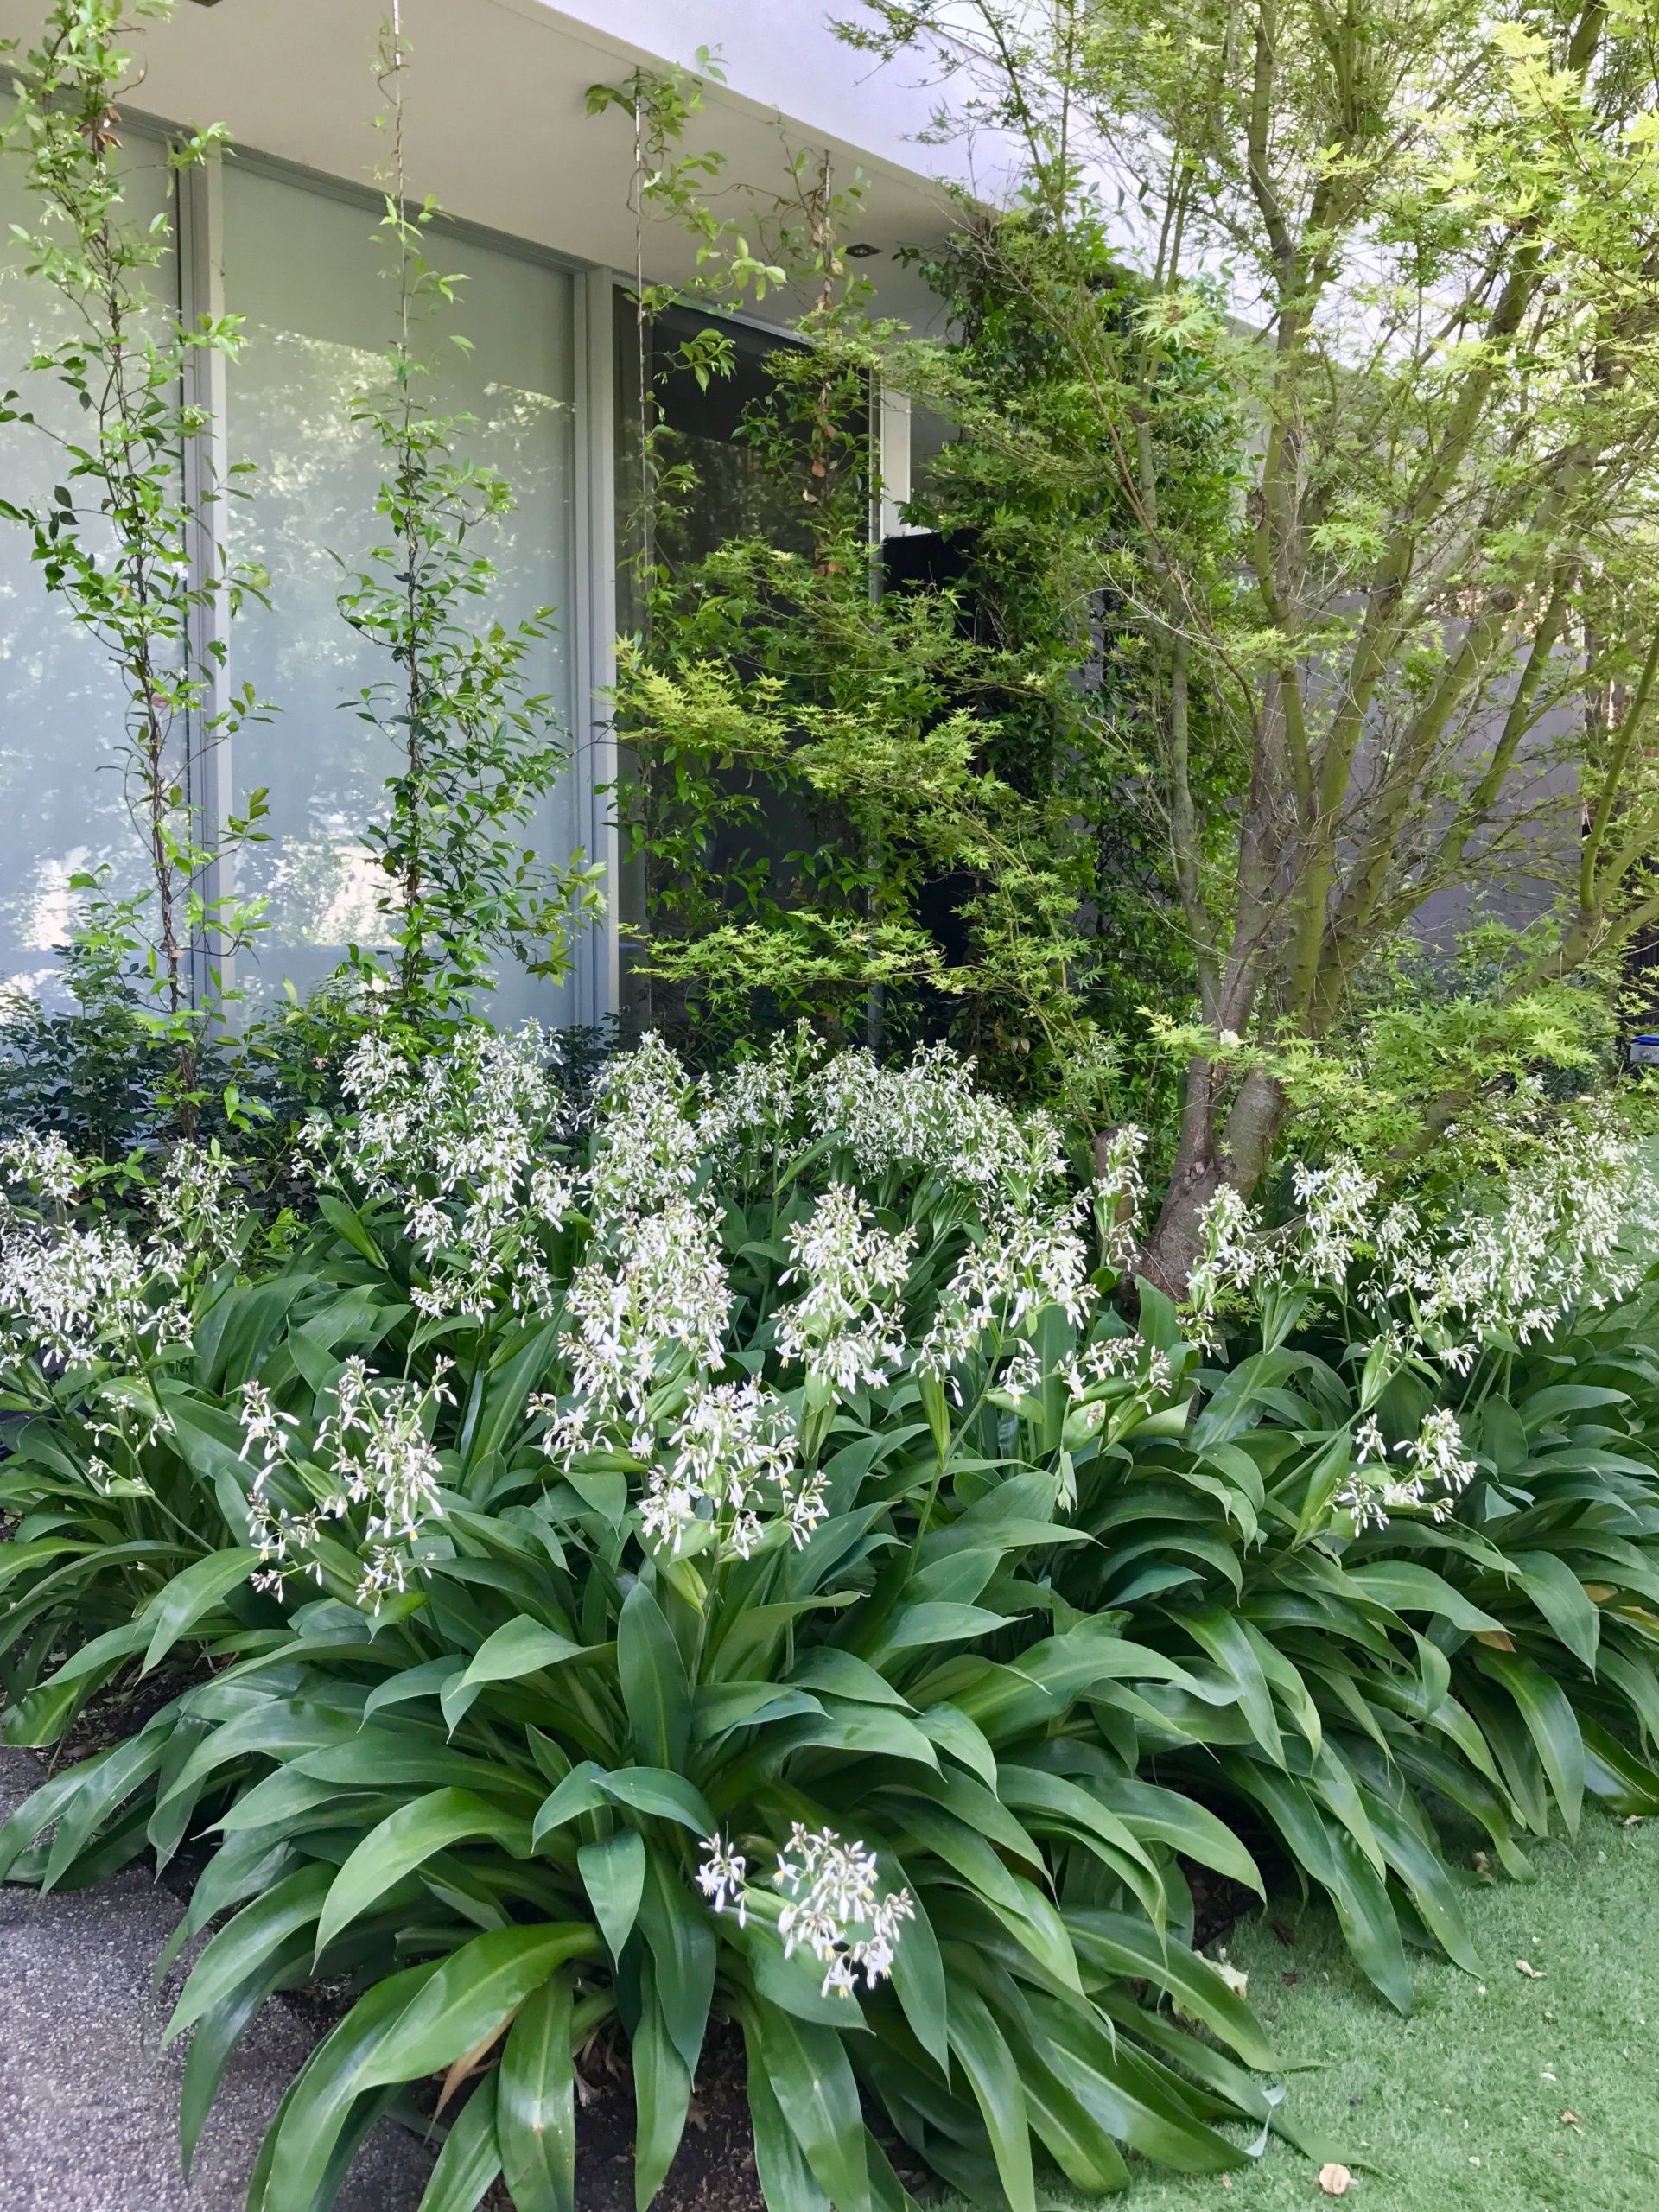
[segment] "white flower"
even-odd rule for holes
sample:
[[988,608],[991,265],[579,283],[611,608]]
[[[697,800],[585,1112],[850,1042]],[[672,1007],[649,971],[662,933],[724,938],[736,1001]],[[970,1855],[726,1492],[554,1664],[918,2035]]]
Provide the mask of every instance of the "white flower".
[[1427,1487],[1433,1483],[1453,1496],[1464,1491],[1477,1471],[1476,1463],[1465,1450],[1458,1415],[1447,1408],[1431,1411],[1423,1421],[1419,1435],[1400,1446],[1402,1452],[1409,1458],[1415,1478]]
[[[905,1923],[915,1917],[915,1905],[907,1889],[880,1895],[877,1855],[856,1841],[848,1845],[830,1828],[813,1832],[797,1821],[785,1851],[778,1855],[772,1882],[786,1897],[777,1923],[787,1958],[804,1948],[826,1969],[821,1992],[854,1991],[860,1973],[871,1990],[890,1974]],[[734,1908],[742,1925],[747,1861],[716,1834],[704,1841],[697,1882],[717,1913]]]
[[1023,1339],[1017,1339],[999,1376],[1000,1387],[1009,1395],[1018,1397],[1034,1397],[1041,1392],[1045,1378],[1045,1371],[1041,1357],[1035,1344]]
[[941,1045],[921,1049],[906,1068],[886,1067],[864,1051],[844,1052],[809,1077],[804,1090],[816,1135],[843,1136],[862,1175],[875,1181],[895,1171],[936,1179],[944,1186],[1020,1199],[1065,1175],[1065,1160],[1058,1132],[1048,1116],[1038,1113],[1023,1119],[971,1084],[972,1066]]
[[266,1566],[254,1586],[279,1589],[288,1572],[304,1571],[322,1581],[320,1541],[331,1525],[344,1522],[354,1510],[365,1508],[358,1601],[378,1607],[386,1592],[404,1589],[411,1560],[410,1548],[430,1518],[442,1517],[440,1461],[430,1434],[435,1407],[449,1396],[442,1362],[430,1385],[378,1376],[359,1357],[347,1360],[331,1394],[334,1403],[305,1456],[308,1471],[326,1475],[330,1491],[314,1505],[296,1513],[272,1496],[273,1477],[291,1465],[290,1439],[300,1421],[274,1408],[269,1391],[255,1380],[242,1386],[243,1458],[257,1449],[259,1460],[249,1497],[254,1541]]
[[0,1355],[9,1360],[47,1359],[63,1365],[79,1365],[106,1356],[124,1361],[137,1339],[146,1336],[169,1341],[188,1325],[184,1318],[166,1299],[152,1302],[145,1294],[154,1270],[126,1232],[105,1219],[83,1225],[50,1225],[0,1203]]
[[1388,1447],[1375,1415],[1368,1415],[1355,1432],[1355,1448],[1361,1462],[1382,1463],[1387,1459]]
[[173,1146],[151,1197],[152,1227],[146,1249],[156,1267],[180,1281],[192,1261],[218,1266],[234,1254],[247,1216],[247,1206],[234,1186],[235,1165],[215,1147],[182,1142]]
[[797,1440],[786,1406],[752,1378],[742,1382],[694,1383],[651,1476],[641,1507],[641,1522],[646,1534],[678,1552],[693,1522],[706,1516],[717,1520],[736,1555],[747,1559],[762,1541],[767,1525],[780,1522],[798,1547],[827,1513],[822,1475],[799,1473]]
[[1138,1239],[1139,1217],[1147,1195],[1142,1160],[1147,1140],[1145,1131],[1126,1123],[1112,1129],[1099,1159],[1091,1192],[1103,1264],[1122,1268],[1132,1260]]
[[801,1286],[796,1298],[778,1311],[775,1340],[779,1355],[844,1392],[885,1383],[901,1363],[905,1353],[903,1317],[899,1298],[908,1273],[914,1232],[908,1230],[895,1234],[880,1229],[865,1203],[849,1185],[831,1183],[806,1222],[791,1226],[787,1238],[792,1262],[779,1281]]
[[557,1063],[557,1041],[532,1022],[501,1033],[479,1024],[443,1049],[421,1054],[372,1031],[354,1047],[342,1075],[342,1090],[354,1114],[344,1128],[314,1121],[304,1141],[328,1178],[350,1181],[373,1196],[392,1196],[404,1206],[404,1232],[420,1256],[429,1279],[410,1290],[416,1308],[431,1318],[456,1315],[480,1320],[502,1304],[521,1313],[548,1313],[557,1296],[533,1231],[562,1220],[574,1197],[569,1178],[540,1155],[563,1128],[564,1103],[550,1069]]
[[565,1303],[566,1324],[561,1344],[569,1364],[573,1389],[601,1414],[641,1411],[655,1386],[677,1362],[706,1372],[721,1365],[732,1294],[719,1251],[717,1231],[707,1216],[683,1196],[677,1196],[661,1212],[614,1220],[572,1280]]
[[1083,1200],[1062,1212],[1048,1215],[999,1212],[988,1221],[982,1240],[969,1248],[958,1263],[917,1355],[918,1370],[941,1375],[979,1348],[988,1333],[1017,1330],[1050,1307],[1060,1307],[1075,1325],[1082,1326],[1090,1309],[1088,1254],[1074,1223]]
[[1217,1187],[1200,1215],[1201,1253],[1189,1276],[1187,1303],[1192,1312],[1201,1319],[1213,1313],[1218,1297],[1225,1291],[1247,1291],[1268,1264],[1268,1252],[1259,1222],[1242,1193],[1235,1186],[1224,1183]]
[[698,1087],[702,1102],[696,1121],[699,1142],[706,1153],[722,1159],[736,1154],[746,1143],[769,1140],[774,1147],[785,1139],[798,1108],[802,1075],[821,1055],[822,1048],[803,1022],[794,1034],[777,1037],[764,1053],[741,1061],[724,1072],[718,1080],[704,1075]]
[[593,1157],[583,1184],[588,1211],[601,1231],[613,1224],[683,1202],[697,1183],[702,1158],[696,1122],[687,1111],[692,1095],[681,1062],[659,1038],[649,1034],[636,1051],[610,1061],[597,1084]]
[[1081,1400],[1107,1382],[1130,1376],[1137,1379],[1134,1395],[1151,1401],[1167,1395],[1173,1384],[1173,1366],[1168,1354],[1147,1343],[1137,1331],[1120,1336],[1105,1337],[1084,1344],[1066,1361],[1063,1372],[1071,1395]]
[[1459,1376],[1468,1373],[1487,1343],[1526,1340],[1557,1325],[1568,1313],[1627,1294],[1645,1273],[1659,1247],[1659,1195],[1642,1148],[1624,1138],[1605,1103],[1563,1116],[1540,1098],[1535,1086],[1522,1085],[1510,1114],[1523,1156],[1504,1182],[1473,1191],[1438,1234],[1410,1201],[1396,1201],[1383,1211],[1370,1231],[1377,1258],[1361,1294],[1379,1314],[1395,1316],[1403,1347],[1408,1337],[1397,1309],[1410,1313],[1409,1339]]
[[1378,1187],[1377,1178],[1364,1174],[1352,1160],[1343,1156],[1318,1169],[1299,1162],[1293,1171],[1293,1188],[1305,1211],[1301,1226],[1301,1254],[1304,1270],[1312,1281],[1340,1287],[1347,1278],[1355,1243],[1366,1235]]
[[696,1877],[699,1886],[718,1914],[734,1908],[739,1928],[746,1926],[745,1886],[747,1862],[743,1855],[730,1850],[717,1832],[701,1845],[704,1858]]
[[84,1177],[83,1166],[61,1137],[55,1135],[41,1135],[25,1129],[0,1142],[0,1177],[21,1184],[36,1194],[59,1203],[67,1203],[76,1196]]
[[882,1897],[878,1893],[878,1857],[858,1842],[847,1845],[830,1828],[815,1833],[797,1822],[785,1851],[778,1857],[772,1884],[788,1897],[778,1923],[787,1958],[798,1947],[807,1948],[826,1969],[823,1994],[836,1987],[851,1993],[859,1969],[871,1990],[890,1973],[904,1922],[914,1918],[914,1904],[907,1888]]
[[250,1379],[241,1386],[243,1444],[239,1456],[245,1460],[256,1449],[262,1466],[285,1456],[289,1432],[298,1428],[298,1418],[275,1407],[269,1389],[258,1381]]
[[1337,1497],[1337,1506],[1352,1514],[1357,1530],[1385,1527],[1396,1512],[1424,1512],[1435,1522],[1448,1518],[1456,1498],[1477,1473],[1476,1463],[1465,1449],[1457,1414],[1440,1408],[1427,1414],[1418,1435],[1398,1445],[1395,1455],[1409,1461],[1408,1471],[1394,1474],[1388,1466],[1388,1448],[1375,1418],[1368,1418],[1355,1433],[1357,1462]]

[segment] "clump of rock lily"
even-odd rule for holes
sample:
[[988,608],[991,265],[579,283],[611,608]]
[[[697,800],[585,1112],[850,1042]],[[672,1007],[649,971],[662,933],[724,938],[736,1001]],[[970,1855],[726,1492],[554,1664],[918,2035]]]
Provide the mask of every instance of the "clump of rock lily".
[[180,1147],[120,1211],[62,1147],[22,1139],[0,1154],[0,1363],[19,1429],[0,1491],[18,1526],[0,1564],[9,1737],[51,1744],[105,1685],[173,1668],[177,1694],[114,1750],[59,1773],[0,1830],[0,1871],[50,1886],[205,1838],[211,1853],[179,1939],[208,1930],[175,2023],[193,2031],[187,2152],[235,2043],[266,1994],[315,1974],[358,1993],[301,2073],[265,2146],[256,2202],[326,2207],[365,2129],[428,2075],[451,2073],[433,2206],[499,2176],[521,2212],[575,2202],[576,2058],[599,2036],[628,2051],[643,2207],[674,2160],[711,2020],[732,2023],[746,2048],[758,2174],[773,2211],[901,2212],[921,2167],[978,2202],[1033,2209],[1047,2169],[1088,2193],[1121,2186],[1130,2154],[1221,2172],[1296,2124],[1236,1979],[1193,1949],[1192,1867],[1261,1885],[1243,1834],[1270,1833],[1335,1910],[1378,1988],[1407,2005],[1406,1929],[1478,1964],[1433,1823],[1449,1801],[1483,1827],[1505,1866],[1589,1792],[1629,1810],[1659,1809],[1648,1603],[1659,1581],[1659,1366],[1632,1317],[1653,1250],[1643,1162],[1587,1113],[1551,1168],[1431,1219],[1346,1160],[1304,1167],[1284,1223],[1221,1197],[1184,1308],[1132,1277],[1143,1145],[1123,1129],[1080,1176],[1052,1122],[1009,1110],[938,1050],[894,1067],[789,1038],[723,1077],[694,1081],[659,1040],[613,1060],[578,1114],[548,1036],[475,1028],[433,1052],[371,1033],[342,1071],[343,1116],[308,1130],[308,1201],[273,1233],[216,1153]]

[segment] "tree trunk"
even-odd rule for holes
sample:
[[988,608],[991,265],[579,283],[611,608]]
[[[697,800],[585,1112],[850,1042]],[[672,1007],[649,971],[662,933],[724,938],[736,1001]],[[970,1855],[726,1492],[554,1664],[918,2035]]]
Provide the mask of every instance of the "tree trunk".
[[1189,1065],[1180,1138],[1159,1218],[1138,1254],[1136,1273],[1177,1301],[1185,1297],[1192,1268],[1202,1251],[1204,1211],[1224,1183],[1249,1197],[1261,1182],[1289,1110],[1281,1084],[1258,1068],[1247,1071],[1219,1133],[1217,1128],[1218,1070],[1213,1062],[1197,1057]]

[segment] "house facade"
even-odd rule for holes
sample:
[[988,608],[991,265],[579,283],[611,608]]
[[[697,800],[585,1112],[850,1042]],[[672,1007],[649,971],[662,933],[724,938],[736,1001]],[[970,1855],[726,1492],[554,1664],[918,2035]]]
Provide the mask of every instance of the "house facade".
[[[944,236],[939,149],[918,145],[930,95],[837,42],[814,0],[398,0],[410,61],[403,80],[409,188],[444,209],[434,262],[466,277],[457,321],[468,350],[436,343],[440,404],[474,419],[469,449],[507,476],[517,502],[492,546],[500,618],[556,610],[531,682],[569,735],[570,760],[535,835],[555,856],[581,849],[617,878],[606,702],[617,627],[619,410],[635,281],[686,283],[694,250],[672,227],[634,219],[635,149],[626,114],[588,115],[587,88],[716,50],[720,70],[686,143],[721,152],[724,207],[762,210],[786,188],[792,156],[828,157],[838,183],[864,179],[857,239],[881,310],[921,323],[932,308],[899,251]],[[363,696],[385,671],[339,613],[339,594],[384,531],[373,512],[382,458],[352,410],[396,332],[396,296],[376,235],[387,152],[373,56],[388,0],[179,0],[171,20],[143,25],[120,130],[129,207],[170,220],[173,249],[159,277],[187,316],[229,311],[245,319],[238,358],[201,354],[200,392],[215,423],[208,465],[224,482],[245,462],[246,493],[212,503],[218,548],[269,570],[270,605],[248,601],[226,626],[225,693],[249,685],[270,710],[194,762],[192,792],[207,836],[258,788],[269,793],[268,840],[242,856],[239,887],[264,894],[268,924],[234,981],[255,1001],[328,973],[351,942],[373,942],[375,874],[362,836],[391,766]],[[99,864],[136,883],[143,863],[112,757],[121,694],[95,648],[46,591],[21,529],[0,524],[0,977],[49,994],[77,900],[72,880]],[[58,395],[25,364],[65,327],[51,292],[24,275],[11,225],[33,223],[17,160],[0,162],[0,388],[17,386],[45,429],[69,432]],[[564,982],[503,976],[499,1008],[556,1024],[600,1021],[620,1002],[619,899],[582,939]],[[20,503],[47,492],[59,473],[49,438],[17,423],[0,428],[0,484]],[[890,525],[907,483],[908,419],[896,401],[874,420]],[[235,151],[175,178],[164,159],[169,127],[225,124]],[[0,37],[33,42],[44,0],[0,0]],[[752,352],[777,341],[777,326],[756,321],[741,341]]]

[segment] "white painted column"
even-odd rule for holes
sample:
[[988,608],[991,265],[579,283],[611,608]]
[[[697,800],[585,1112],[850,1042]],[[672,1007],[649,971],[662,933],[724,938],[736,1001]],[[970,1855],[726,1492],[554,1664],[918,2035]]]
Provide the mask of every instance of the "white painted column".
[[877,390],[875,403],[878,419],[877,461],[880,481],[877,541],[909,533],[911,527],[901,519],[900,510],[912,496],[912,424],[910,396],[881,385]]

